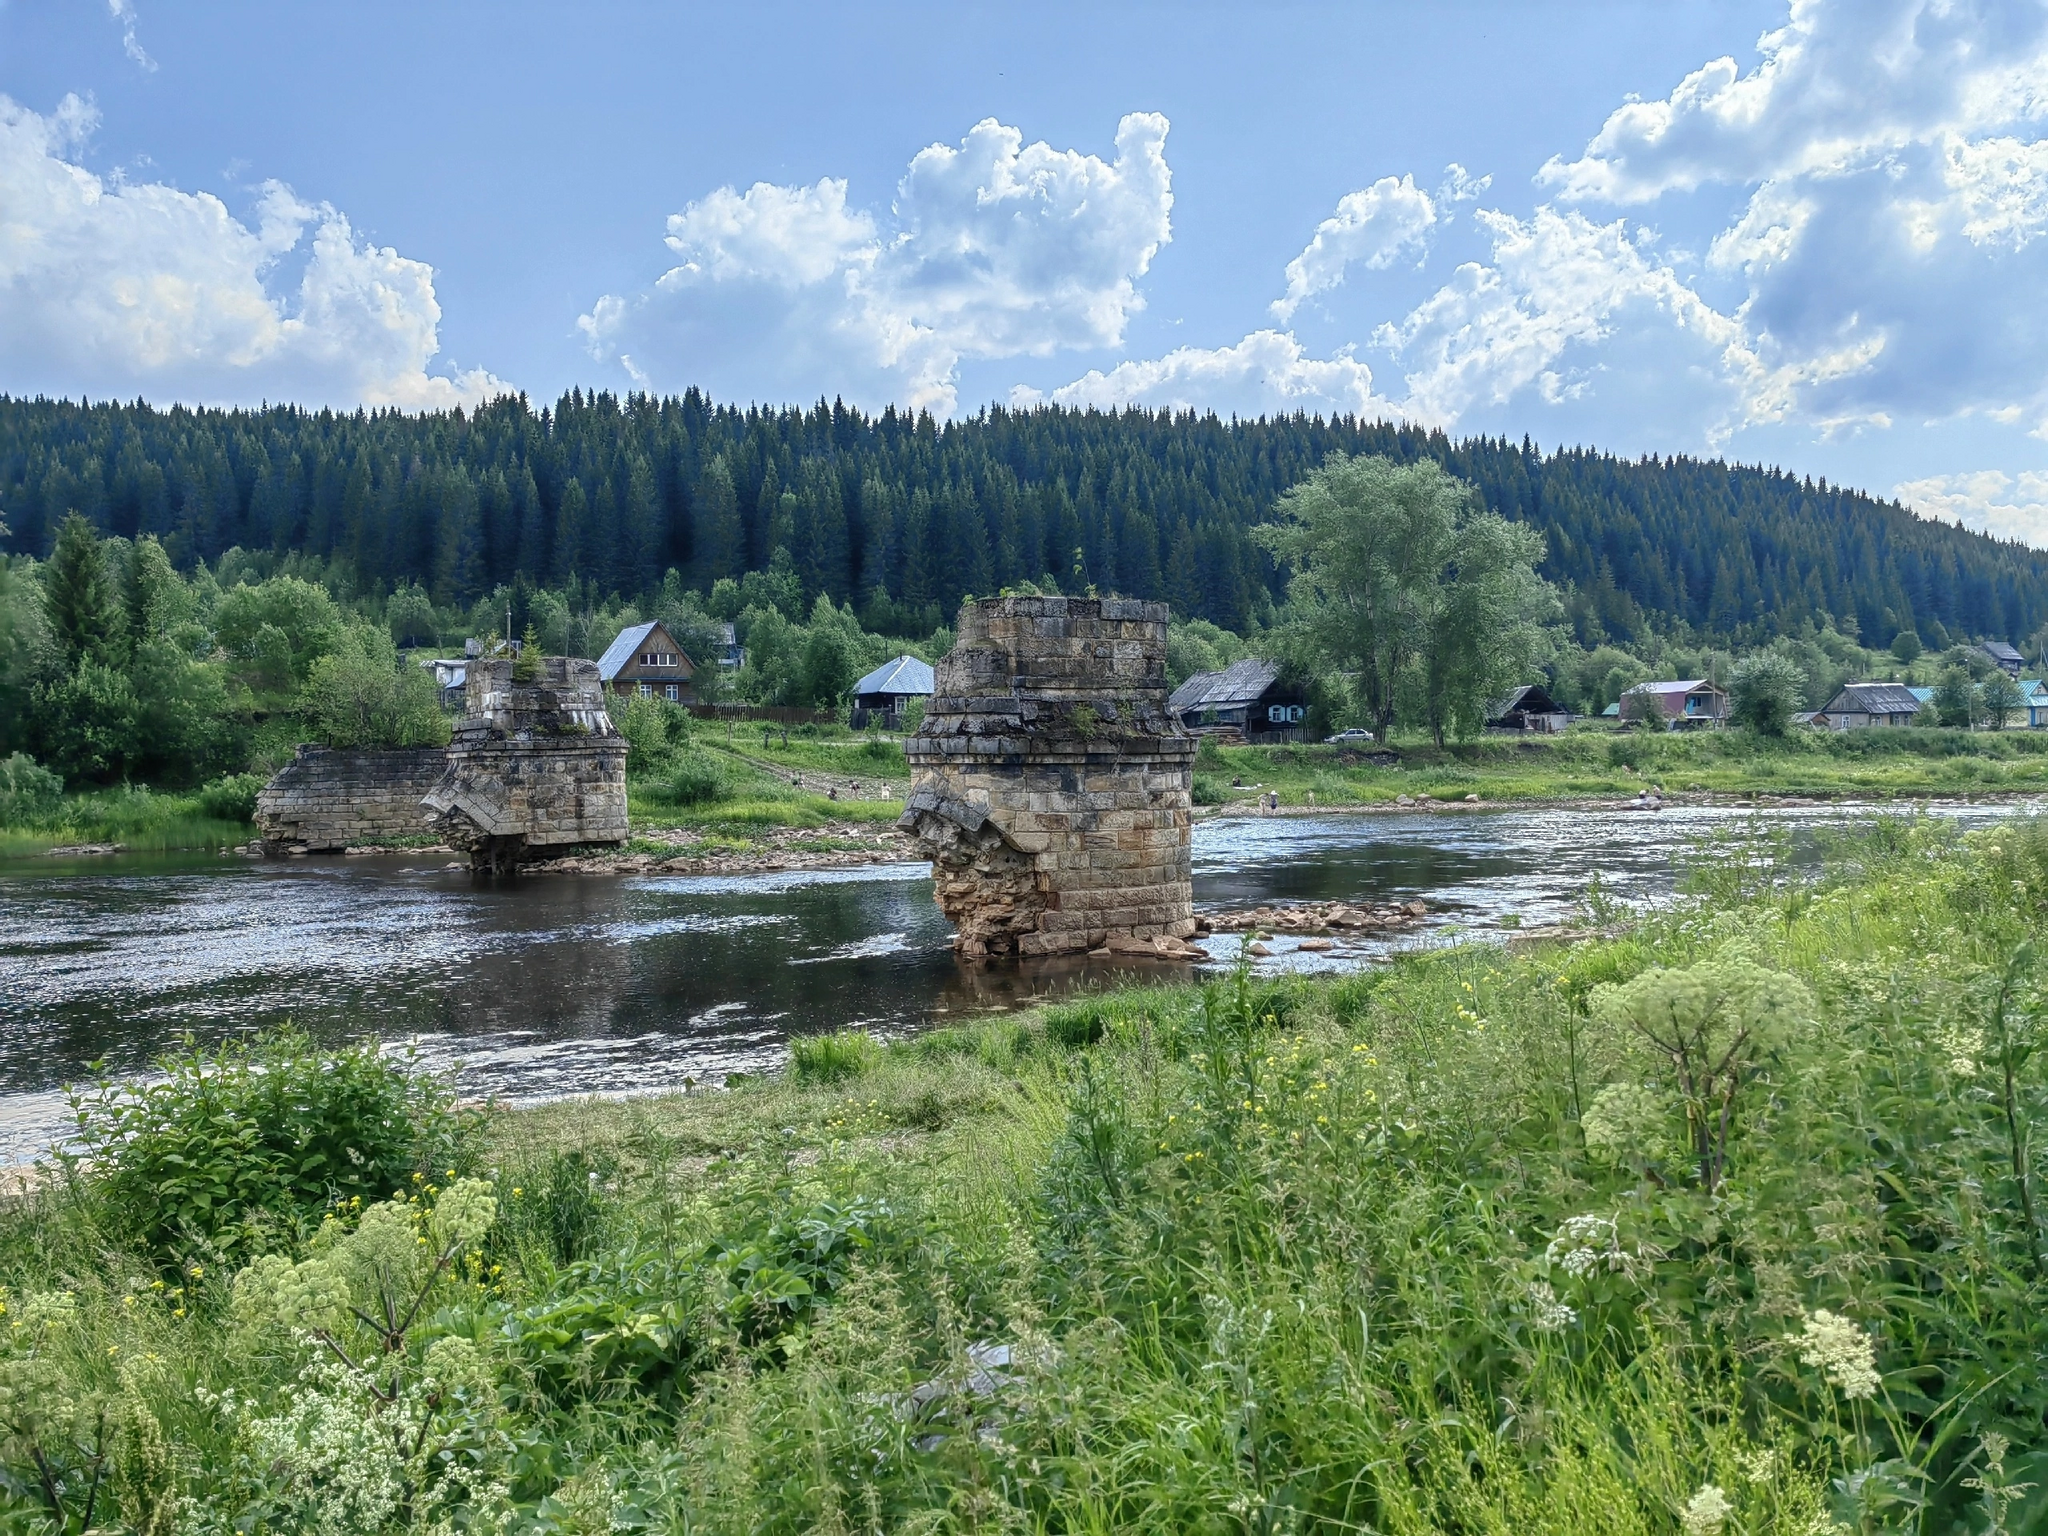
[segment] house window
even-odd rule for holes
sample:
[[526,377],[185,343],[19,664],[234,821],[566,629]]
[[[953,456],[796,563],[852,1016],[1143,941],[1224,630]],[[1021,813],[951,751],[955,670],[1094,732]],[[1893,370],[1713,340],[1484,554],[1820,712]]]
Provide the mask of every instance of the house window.
[[649,698],[653,697],[653,689],[652,684],[645,682],[638,683],[638,693],[640,697]]
[[665,688],[666,699],[670,702],[678,702],[680,697],[680,686],[675,683],[668,683]]

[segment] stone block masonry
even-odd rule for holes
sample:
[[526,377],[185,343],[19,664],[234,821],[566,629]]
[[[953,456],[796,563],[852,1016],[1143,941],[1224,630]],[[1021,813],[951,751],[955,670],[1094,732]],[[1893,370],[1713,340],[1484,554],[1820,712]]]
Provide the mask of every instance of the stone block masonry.
[[936,902],[956,927],[955,948],[963,957],[1042,956],[1100,950],[1182,957],[1201,954],[1183,941],[1196,932],[1191,891],[1191,769],[1197,743],[1166,709],[1166,605],[1119,599],[1001,598],[969,602],[960,611],[956,646],[936,668],[936,689],[918,733],[906,745],[915,777],[899,826],[917,838],[933,861]]
[[262,840],[270,851],[335,852],[352,845],[415,842],[430,835],[420,801],[443,776],[448,758],[444,748],[350,751],[302,744],[293,759],[258,792],[255,818]]
[[629,838],[625,767],[627,745],[606,713],[597,665],[584,659],[541,657],[538,677],[529,683],[514,683],[509,659],[470,662],[465,691],[469,711],[455,728],[442,774],[423,799],[430,827],[452,846],[469,854],[473,868],[504,874],[522,861],[575,845],[622,844]]

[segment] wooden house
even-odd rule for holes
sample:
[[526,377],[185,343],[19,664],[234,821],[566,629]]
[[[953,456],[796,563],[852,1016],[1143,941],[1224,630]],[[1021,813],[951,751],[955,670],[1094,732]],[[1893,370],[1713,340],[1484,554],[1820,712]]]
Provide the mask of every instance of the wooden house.
[[1564,729],[1569,719],[1568,712],[1539,685],[1524,685],[1494,704],[1488,711],[1487,729],[1523,732],[1556,733]]
[[1307,702],[1300,688],[1283,680],[1275,663],[1247,658],[1218,671],[1194,674],[1170,695],[1167,708],[1191,731],[1241,735],[1247,741],[1299,740],[1305,728]]
[[677,703],[698,703],[694,682],[695,665],[659,620],[624,629],[613,641],[598,662],[600,680],[607,693],[658,698]]
[[2019,651],[2007,643],[1995,640],[1982,642],[1976,649],[1985,656],[2009,676],[2017,680],[2025,660]]
[[1666,729],[1710,727],[1724,721],[1728,712],[1728,693],[1708,680],[1647,681],[1626,690],[1617,711],[1624,721],[1646,720],[1654,724],[1661,718]]
[[887,725],[896,723],[913,700],[929,698],[934,693],[935,681],[933,667],[918,658],[905,654],[892,659],[855,682],[851,690],[857,725],[867,725],[869,716],[880,716]]
[[1835,697],[1814,716],[1812,724],[1836,731],[1874,727],[1900,727],[1912,725],[1922,706],[1911,688],[1895,683],[1868,682],[1845,684]]

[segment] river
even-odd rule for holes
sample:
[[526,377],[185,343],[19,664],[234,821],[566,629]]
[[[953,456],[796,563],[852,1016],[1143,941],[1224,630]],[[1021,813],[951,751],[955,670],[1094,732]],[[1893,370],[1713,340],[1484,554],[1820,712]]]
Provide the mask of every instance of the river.
[[[646,1092],[774,1065],[792,1034],[854,1026],[894,1035],[1111,976],[1097,965],[965,968],[953,959],[923,864],[747,877],[547,876],[504,887],[478,886],[440,855],[267,861],[215,856],[51,858],[0,865],[0,1160],[36,1156],[66,1127],[62,1089],[102,1058],[115,1073],[139,1073],[188,1033],[208,1043],[289,1019],[319,1037],[411,1041],[432,1066],[460,1065],[463,1092],[529,1102],[568,1094]],[[1672,890],[1675,862],[1698,840],[1774,826],[1810,848],[1822,830],[1869,818],[1871,806],[1765,808],[1676,807],[1654,815],[1590,809],[1223,818],[1198,825],[1193,846],[1196,906],[1212,910],[1272,900],[1424,898],[1435,910],[1418,943],[1514,917],[1531,926],[1569,916],[1594,878],[1617,899],[1652,900]],[[1279,939],[1270,969],[1357,965],[1378,946],[1312,956]],[[1936,806],[1930,813],[1975,822],[2013,812],[2007,804]]]

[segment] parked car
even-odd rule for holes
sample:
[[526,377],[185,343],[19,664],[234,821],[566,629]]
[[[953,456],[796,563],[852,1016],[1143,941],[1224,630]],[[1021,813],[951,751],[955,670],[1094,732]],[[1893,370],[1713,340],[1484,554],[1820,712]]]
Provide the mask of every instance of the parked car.
[[1345,744],[1374,740],[1371,731],[1360,728],[1350,728],[1325,738],[1325,744]]

